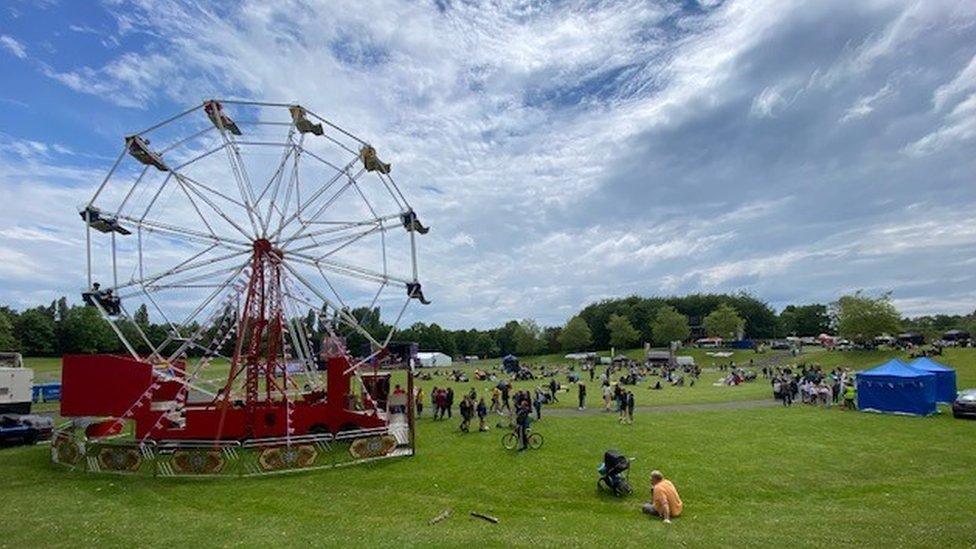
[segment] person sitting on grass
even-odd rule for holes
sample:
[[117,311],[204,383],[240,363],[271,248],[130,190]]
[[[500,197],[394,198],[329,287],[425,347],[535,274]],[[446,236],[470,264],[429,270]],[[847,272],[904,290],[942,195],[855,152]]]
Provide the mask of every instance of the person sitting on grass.
[[651,474],[652,501],[644,503],[642,507],[643,512],[652,516],[657,516],[662,518],[665,524],[671,524],[671,518],[680,516],[683,509],[683,504],[677,491],[672,482],[664,478],[662,473],[655,469]]

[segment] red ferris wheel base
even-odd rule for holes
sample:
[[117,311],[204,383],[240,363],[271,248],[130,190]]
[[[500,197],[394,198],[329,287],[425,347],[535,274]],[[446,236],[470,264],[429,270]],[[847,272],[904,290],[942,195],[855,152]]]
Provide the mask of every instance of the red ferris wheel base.
[[[239,440],[306,435],[388,427],[387,415],[375,409],[358,410],[351,408],[357,397],[350,390],[351,369],[348,359],[342,356],[329,358],[326,391],[308,391],[289,402],[282,398],[246,403],[242,400],[229,399],[226,404],[220,399],[187,402],[177,414],[164,415],[173,408],[172,404],[179,396],[183,383],[177,379],[167,378],[149,363],[115,355],[65,355],[62,360],[62,385],[61,416],[69,418],[91,417],[112,418],[89,425],[87,435],[94,437],[115,434],[120,419],[134,421],[136,438],[156,441],[171,440]],[[171,371],[168,376],[181,376],[179,372]]]

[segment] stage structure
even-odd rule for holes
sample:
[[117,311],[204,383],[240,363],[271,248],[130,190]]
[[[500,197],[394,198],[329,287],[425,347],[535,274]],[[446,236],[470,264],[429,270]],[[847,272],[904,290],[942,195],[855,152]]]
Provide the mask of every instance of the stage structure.
[[108,322],[126,350],[122,355],[76,355],[63,357],[61,415],[69,420],[54,433],[52,461],[88,471],[183,476],[267,474],[324,467],[413,453],[413,369],[417,347],[390,342],[411,301],[426,302],[418,276],[416,238],[428,232],[392,178],[391,167],[368,142],[298,104],[227,100],[209,100],[124,139],[124,148],[91,199],[78,210],[86,228],[87,288],[82,299]]

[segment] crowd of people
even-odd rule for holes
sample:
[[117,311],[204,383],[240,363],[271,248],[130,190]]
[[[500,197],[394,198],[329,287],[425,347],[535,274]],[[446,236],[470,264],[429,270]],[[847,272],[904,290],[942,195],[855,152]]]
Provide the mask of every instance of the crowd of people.
[[834,405],[839,405],[846,409],[856,409],[856,389],[853,373],[847,368],[834,368],[827,374],[820,366],[800,364],[795,373],[791,367],[777,368],[771,367],[762,369],[763,377],[770,380],[774,398],[781,401],[787,408],[798,400],[802,403],[828,408]]

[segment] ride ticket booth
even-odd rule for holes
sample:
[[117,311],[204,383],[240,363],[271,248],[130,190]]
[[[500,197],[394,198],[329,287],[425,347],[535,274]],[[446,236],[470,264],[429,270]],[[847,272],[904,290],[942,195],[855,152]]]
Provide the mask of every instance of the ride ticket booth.
[[361,396],[361,401],[365,403],[370,399],[375,402],[378,409],[382,410],[386,410],[389,403],[391,380],[391,372],[376,371],[374,372],[361,372],[360,377],[363,384],[364,390]]

